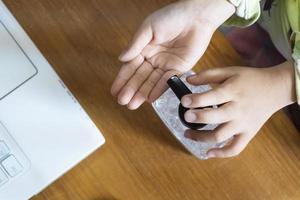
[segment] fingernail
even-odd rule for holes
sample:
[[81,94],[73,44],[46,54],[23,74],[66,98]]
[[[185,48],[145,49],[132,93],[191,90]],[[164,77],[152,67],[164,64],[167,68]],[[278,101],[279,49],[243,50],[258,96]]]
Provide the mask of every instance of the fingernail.
[[183,106],[187,107],[191,105],[192,104],[192,100],[191,97],[186,96],[184,97],[183,97],[181,102]]
[[197,116],[194,112],[190,111],[187,111],[185,115],[185,120],[188,122],[192,122],[196,121],[197,117]]

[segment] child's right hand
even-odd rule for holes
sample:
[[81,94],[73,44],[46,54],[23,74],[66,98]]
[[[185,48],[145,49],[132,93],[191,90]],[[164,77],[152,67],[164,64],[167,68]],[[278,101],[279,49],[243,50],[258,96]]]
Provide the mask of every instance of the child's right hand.
[[[238,67],[217,68],[203,71],[198,74],[188,78],[187,80],[191,85],[216,84],[215,88],[207,92],[199,94],[193,94],[184,96],[181,101],[182,105],[190,110],[185,113],[185,118],[187,122],[192,123],[219,124],[218,128],[211,131],[196,130],[188,130],[185,136],[193,140],[208,143],[220,143],[233,138],[229,143],[222,148],[211,149],[208,153],[209,158],[217,157],[222,158],[236,156],[244,149],[271,115],[280,109],[295,102],[296,100],[294,75],[294,64],[291,62],[287,62],[273,67],[260,69],[256,68]],[[210,108],[214,105],[222,105],[217,108]],[[205,109],[195,109],[201,107]]]
[[125,105],[130,109],[136,109],[145,101],[151,102],[158,98],[165,90],[167,87],[166,81],[175,74],[179,75],[186,72],[191,69],[204,53],[215,30],[219,26],[235,12],[234,6],[229,3],[225,0],[186,0],[172,4],[155,12],[146,19],[136,34],[133,40],[129,45],[128,49],[123,52],[119,59],[124,63],[112,87],[111,91],[113,95],[118,97],[118,104]]

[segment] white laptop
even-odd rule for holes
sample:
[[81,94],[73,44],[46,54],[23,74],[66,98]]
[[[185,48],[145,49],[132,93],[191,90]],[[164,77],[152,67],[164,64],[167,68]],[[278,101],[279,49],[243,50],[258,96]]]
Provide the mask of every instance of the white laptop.
[[18,23],[5,6],[0,0],[0,200],[19,200],[28,199],[38,193],[55,180],[99,147],[104,143],[104,138],[91,120],[65,86],[45,59],[26,34]]

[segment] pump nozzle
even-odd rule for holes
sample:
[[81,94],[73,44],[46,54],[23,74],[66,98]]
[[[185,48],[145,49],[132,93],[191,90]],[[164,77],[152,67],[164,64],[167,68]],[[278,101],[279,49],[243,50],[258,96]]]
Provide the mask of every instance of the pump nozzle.
[[[188,94],[192,94],[191,90],[182,82],[178,76],[174,75],[167,81],[168,84],[179,100],[180,101],[181,101],[182,97]],[[184,113],[191,109],[182,106],[182,104],[180,103],[178,111],[179,113],[179,117],[182,123],[187,127],[191,129],[197,130],[198,129],[202,128],[207,124],[194,123],[190,123],[185,120]],[[200,108],[199,108],[197,109],[202,109]]]
[[180,101],[181,101],[182,97],[188,94],[192,94],[192,93],[188,87],[182,82],[178,76],[175,75],[171,77],[167,82],[170,87]]

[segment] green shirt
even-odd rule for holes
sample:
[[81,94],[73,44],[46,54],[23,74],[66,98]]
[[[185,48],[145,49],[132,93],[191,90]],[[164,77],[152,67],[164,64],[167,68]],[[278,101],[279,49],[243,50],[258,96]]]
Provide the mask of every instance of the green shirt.
[[273,42],[276,47],[287,60],[293,60],[295,64],[296,87],[297,99],[300,106],[300,0],[275,0],[270,11],[261,12],[261,8],[265,4],[265,0],[228,0],[232,3],[237,7],[237,11],[235,15],[228,20],[225,24],[227,25],[244,27],[252,24],[257,21],[265,30],[267,30]]

